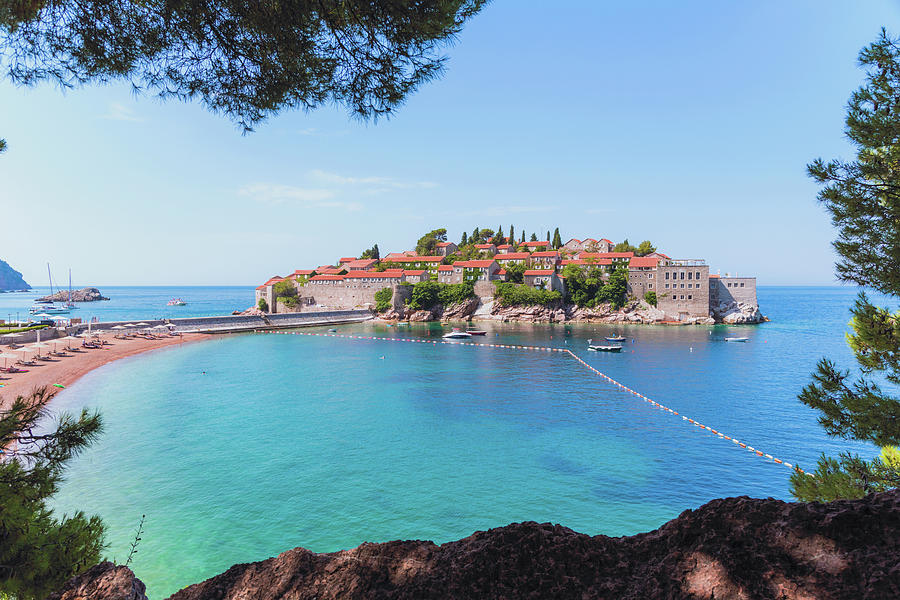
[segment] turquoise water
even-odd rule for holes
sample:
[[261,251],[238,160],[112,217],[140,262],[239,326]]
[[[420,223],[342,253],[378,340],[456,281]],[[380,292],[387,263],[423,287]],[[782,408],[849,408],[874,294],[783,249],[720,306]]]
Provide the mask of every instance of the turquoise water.
[[[127,286],[107,286],[99,288],[102,294],[111,300],[88,303],[76,303],[77,308],[63,316],[81,318],[84,323],[95,317],[100,321],[142,320],[168,318],[210,316],[228,314],[235,310],[243,310],[254,304],[255,296],[253,287],[229,286],[214,287],[204,286],[149,286],[145,287]],[[0,293],[0,319],[11,320],[18,318],[25,320],[29,317],[29,309],[37,298],[49,294],[49,287],[38,287],[28,292]],[[187,302],[186,306],[166,306],[167,301],[179,296]]]
[[[141,514],[147,514],[144,536],[132,565],[156,599],[222,571],[235,563],[260,560],[299,545],[320,552],[352,547],[364,542],[418,537],[443,542],[519,520],[553,521],[590,534],[624,535],[653,529],[682,512],[717,497],[739,495],[787,498],[789,469],[753,455],[609,386],[566,355],[496,349],[257,334],[224,337],[134,357],[100,368],[57,396],[53,408],[72,411],[88,406],[101,408],[107,428],[102,439],[74,462],[58,498],[57,511],[81,509],[102,515],[109,526],[109,556],[123,561]],[[836,288],[763,288],[759,300],[773,323],[740,327],[491,326],[488,341],[569,347],[595,367],[663,404],[778,457],[811,467],[820,453],[850,448],[870,455],[872,448],[825,438],[812,412],[794,399],[822,354],[849,366],[851,357],[842,340],[855,290]],[[437,337],[442,328],[433,324],[399,328],[362,323],[339,331],[403,337]],[[635,340],[621,356],[585,352],[587,340],[616,330]],[[747,344],[724,343],[723,337],[737,333],[751,337]]]

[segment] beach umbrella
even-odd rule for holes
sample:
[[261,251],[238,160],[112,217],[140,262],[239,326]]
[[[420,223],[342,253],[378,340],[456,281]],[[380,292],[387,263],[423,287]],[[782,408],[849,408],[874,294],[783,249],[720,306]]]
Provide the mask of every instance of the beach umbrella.
[[4,368],[6,368],[8,359],[14,359],[18,360],[19,356],[14,354],[8,353],[2,353],[1,355],[0,353],[0,358],[4,358]]
[[168,327],[166,325],[160,324],[155,326],[154,325],[153,329],[167,329]]
[[120,325],[116,325],[112,327],[112,329],[117,330],[121,330],[126,328],[126,326]]
[[137,326],[149,326],[149,323],[143,322],[139,322],[141,323],[137,323]]

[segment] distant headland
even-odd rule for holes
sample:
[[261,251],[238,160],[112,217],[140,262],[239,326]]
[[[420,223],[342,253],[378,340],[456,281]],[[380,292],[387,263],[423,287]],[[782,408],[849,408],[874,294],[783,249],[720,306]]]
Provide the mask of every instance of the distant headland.
[[0,291],[26,291],[31,289],[31,286],[23,279],[22,274],[11,267],[7,262],[0,260]]
[[584,321],[589,322],[699,324],[752,324],[768,320],[759,312],[755,277],[713,274],[704,259],[675,259],[660,251],[648,240],[634,247],[626,240],[617,244],[606,238],[571,239],[563,244],[558,231],[539,240],[535,234],[517,241],[512,226],[509,233],[477,228],[471,234],[463,233],[459,244],[447,241],[446,229],[433,230],[420,237],[415,249],[381,255],[377,244],[357,256],[342,257],[333,265],[324,265],[270,278],[256,289],[256,310],[269,314],[324,309],[371,308],[388,320],[488,320],[542,322]]

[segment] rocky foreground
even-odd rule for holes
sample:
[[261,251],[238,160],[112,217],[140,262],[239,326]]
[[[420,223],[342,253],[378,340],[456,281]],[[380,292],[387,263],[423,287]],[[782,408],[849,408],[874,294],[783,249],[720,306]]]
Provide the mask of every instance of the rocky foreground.
[[[110,299],[102,295],[97,287],[87,287],[79,290],[75,290],[71,291],[71,302],[77,302],[107,301]],[[70,292],[67,290],[61,290],[53,294],[37,299],[38,302],[64,302],[69,301],[69,296]]]
[[[714,500],[696,510],[687,511],[655,531],[628,537],[587,536],[558,525],[525,522],[493,529],[438,546],[429,541],[401,541],[364,545],[345,551],[318,555],[299,547],[258,563],[235,565],[225,573],[177,592],[170,600],[239,600],[538,599],[843,600],[882,600],[900,598],[900,491],[896,490],[858,500],[808,504],[742,497]],[[127,568],[104,563],[71,581],[53,600],[144,600],[144,587]]]
[[[392,309],[380,316],[385,320],[434,321],[457,321],[461,320],[542,323],[580,322],[595,323],[649,324],[672,322],[672,318],[657,308],[640,301],[632,301],[617,310],[607,303],[594,308],[584,308],[569,304],[521,306],[504,306],[492,301],[486,306],[481,305],[478,298],[471,298],[463,302],[446,307],[440,306],[427,310]],[[679,322],[683,324],[711,325],[716,323],[737,324],[756,324],[767,320],[756,307],[745,303],[731,302],[714,307],[711,317],[695,317]]]

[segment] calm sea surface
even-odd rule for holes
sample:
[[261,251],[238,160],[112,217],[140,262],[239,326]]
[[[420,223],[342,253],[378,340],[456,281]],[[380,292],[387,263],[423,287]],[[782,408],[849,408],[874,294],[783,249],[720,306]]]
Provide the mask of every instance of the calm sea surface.
[[[789,469],[758,457],[609,386],[566,355],[511,350],[262,334],[228,336],[126,359],[94,371],[58,396],[53,409],[74,411],[86,406],[102,409],[106,427],[103,439],[74,461],[57,501],[57,511],[83,510],[101,515],[109,526],[109,556],[123,562],[140,515],[146,514],[145,532],[132,566],[156,599],[225,570],[234,563],[260,560],[299,545],[321,552],[353,547],[365,541],[417,538],[446,542],[483,529],[522,520],[553,521],[590,534],[623,535],[646,531],[713,498],[738,495],[789,498]],[[795,399],[823,354],[851,367],[843,336],[856,290],[840,288],[761,288],[761,309],[774,321],[759,326],[727,327],[488,325],[490,342],[568,347],[602,371],[667,406],[778,457],[811,468],[820,453],[851,449],[870,456],[872,447],[827,439],[812,412]],[[158,301],[176,294],[220,312],[249,305],[250,291],[238,288],[197,288],[191,292],[120,288],[119,299],[134,298],[135,310],[121,316],[140,319],[163,314]],[[339,332],[434,338],[443,332],[435,323],[400,328],[364,324],[339,327]],[[587,340],[616,330],[630,338],[622,355],[587,353]],[[750,336],[747,344],[724,343],[725,335]]]

